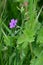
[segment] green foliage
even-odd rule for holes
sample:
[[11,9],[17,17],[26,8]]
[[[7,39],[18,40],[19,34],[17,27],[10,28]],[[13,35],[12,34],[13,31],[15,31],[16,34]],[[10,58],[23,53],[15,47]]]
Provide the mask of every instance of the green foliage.
[[[4,36],[4,44],[8,46],[14,46],[15,42],[13,41],[15,41],[14,37],[8,36]],[[13,38],[13,39],[12,40],[12,38]]]
[[32,60],[30,65],[43,65],[43,51],[39,54],[38,58],[34,59],[36,58],[32,59]]
[[[38,12],[37,6],[38,8],[38,0],[28,0],[30,1],[26,0],[0,0],[0,6],[1,4],[0,9],[0,65],[43,65],[43,22],[40,23],[39,21],[39,17],[42,11],[43,7],[43,6],[41,7],[39,11]],[[9,28],[9,26],[10,20],[13,18],[18,20],[16,27],[12,29]],[[43,18],[43,15],[42,16]]]
[[18,38],[17,43],[19,44],[25,42],[29,42],[30,43],[34,41],[35,37],[35,35],[37,31],[40,27],[40,25],[38,21],[38,19],[36,22],[35,15],[36,13],[34,9],[31,8],[32,4],[33,6],[33,0],[30,4],[30,10],[29,8],[30,12],[29,10],[30,18],[30,20],[25,23],[25,27],[22,34],[20,34],[20,36]]
[[43,46],[43,26],[42,26],[39,31],[37,39],[37,42],[41,45],[39,46]]

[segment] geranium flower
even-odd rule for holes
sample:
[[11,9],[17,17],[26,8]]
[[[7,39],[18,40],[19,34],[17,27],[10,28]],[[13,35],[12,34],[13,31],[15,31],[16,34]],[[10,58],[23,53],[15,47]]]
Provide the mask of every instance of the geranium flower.
[[11,19],[11,20],[10,24],[9,22],[10,28],[14,28],[15,27],[17,23],[17,19],[15,20],[16,19]]

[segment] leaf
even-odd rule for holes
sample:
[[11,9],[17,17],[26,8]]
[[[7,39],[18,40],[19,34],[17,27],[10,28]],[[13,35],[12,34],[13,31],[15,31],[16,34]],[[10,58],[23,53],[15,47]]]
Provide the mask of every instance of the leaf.
[[[10,36],[6,36],[2,37],[4,38],[4,44],[7,46],[13,46],[14,44],[14,38]],[[12,38],[13,38],[13,39],[12,40]]]
[[37,59],[34,58],[34,60],[33,58],[30,65],[43,65],[43,50],[39,55]]
[[17,45],[21,45],[22,43],[22,48],[26,48],[28,45],[30,43],[34,41],[36,33],[37,33],[37,31],[40,27],[40,23],[39,22],[35,22],[32,24],[28,22],[25,23],[25,29],[24,27],[23,33],[21,33],[17,40]]
[[39,42],[40,46],[43,46],[43,26],[42,26],[38,34],[37,41],[38,44]]
[[[38,44],[34,45],[33,46],[33,51],[34,55],[38,57],[41,52],[42,52],[43,48],[41,46],[40,48]],[[34,42],[34,44],[35,44],[35,43]]]
[[18,37],[17,44],[20,44],[24,42],[25,40],[25,36],[22,34]]

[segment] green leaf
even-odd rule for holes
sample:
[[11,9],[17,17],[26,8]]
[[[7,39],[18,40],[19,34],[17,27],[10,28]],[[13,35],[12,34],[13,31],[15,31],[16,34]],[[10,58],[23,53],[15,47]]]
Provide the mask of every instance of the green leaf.
[[[14,44],[13,40],[14,42],[14,38],[10,36],[3,36],[4,40],[4,44],[7,46],[13,46]],[[12,40],[12,38],[13,38],[13,39]]]
[[[41,52],[42,52],[43,48],[41,46],[40,48],[38,44],[34,45],[36,46],[33,45],[33,51],[34,55],[38,57]],[[34,42],[34,44],[35,44],[35,43]]]
[[39,42],[40,46],[43,46],[43,26],[42,26],[38,34],[37,41],[38,44]]
[[30,65],[43,65],[43,50],[39,55],[37,59],[34,58],[34,60],[33,58]]
[[21,34],[18,38],[17,43],[20,44],[26,41],[26,42],[30,42],[29,43],[34,41],[36,32],[37,32],[37,28],[38,30],[40,26],[39,22],[33,23],[32,25],[28,22],[26,22],[25,27],[24,31],[23,29],[23,34]]

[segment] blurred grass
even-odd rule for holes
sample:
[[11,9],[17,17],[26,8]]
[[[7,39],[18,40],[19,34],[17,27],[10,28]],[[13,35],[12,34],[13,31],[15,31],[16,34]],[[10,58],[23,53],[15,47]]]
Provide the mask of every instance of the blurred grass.
[[[21,4],[21,2],[18,2],[16,1],[15,3],[14,0],[0,0],[0,65],[16,65],[13,63],[14,62],[16,63],[16,59],[15,58],[16,57],[16,52],[18,56],[17,58],[19,58],[20,53],[17,52],[18,49],[16,49],[16,45],[17,45],[16,41],[18,36],[16,37],[16,36],[15,37],[13,31],[15,31],[16,30],[16,28],[12,30],[12,29],[9,28],[9,23],[10,21],[13,17],[14,19],[18,19],[18,22],[17,25],[19,25],[21,27],[22,19],[23,18],[21,12],[17,9],[18,6],[20,8],[20,4]],[[30,52],[30,49],[26,51],[28,51],[26,56],[25,59],[24,58],[23,65],[29,65],[30,64],[30,60],[31,60],[31,52]],[[38,4],[37,4],[37,11],[39,11],[41,7],[43,5],[43,0],[41,0],[38,2]],[[39,18],[39,20],[41,22],[43,21],[43,10]],[[11,42],[13,38],[13,42]],[[9,44],[7,45],[7,43]],[[14,46],[12,44],[14,44]],[[17,61],[18,63],[19,61]],[[28,58],[30,58],[28,59]],[[18,29],[17,29],[18,30]],[[10,40],[10,41],[9,41]],[[18,59],[19,60],[19,59]],[[15,61],[14,60],[15,60]],[[19,64],[18,65],[19,65]]]

